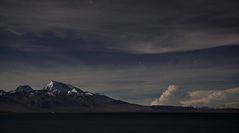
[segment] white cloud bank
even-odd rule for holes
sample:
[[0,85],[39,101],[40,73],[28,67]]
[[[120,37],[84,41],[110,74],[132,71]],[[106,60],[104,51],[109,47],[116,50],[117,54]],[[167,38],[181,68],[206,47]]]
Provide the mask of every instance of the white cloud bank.
[[173,93],[177,93],[179,91],[179,87],[174,85],[170,85],[167,89],[160,97],[152,102],[151,105],[175,105],[175,101],[177,101],[177,105],[186,106],[202,107],[205,106],[217,108],[239,108],[239,87],[227,89],[219,90],[197,90],[188,92],[187,91],[188,95],[179,97],[172,97],[175,96]]
[[189,92],[190,99],[189,100],[181,101],[180,103],[183,105],[200,106],[204,106],[221,107],[235,107],[239,108],[239,100],[238,95],[239,97],[239,87],[237,88],[233,88],[221,90],[211,90],[195,91]]

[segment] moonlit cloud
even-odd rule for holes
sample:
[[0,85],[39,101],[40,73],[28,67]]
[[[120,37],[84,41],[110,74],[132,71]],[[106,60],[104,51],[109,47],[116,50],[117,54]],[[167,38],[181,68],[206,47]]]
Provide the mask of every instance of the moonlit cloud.
[[222,107],[235,107],[239,108],[238,104],[239,102],[238,93],[239,95],[239,88],[230,88],[232,89],[217,90],[213,90],[195,91],[189,92],[190,100],[183,101],[179,102],[184,105],[193,106],[205,106]]
[[164,93],[159,97],[160,98],[155,100],[150,104],[153,105],[166,105],[170,104],[170,99],[172,96],[172,94],[178,90],[178,86],[174,85],[169,85],[169,86],[166,91],[162,92]]
[[[226,108],[239,108],[239,100],[238,96],[239,92],[239,88],[234,88],[218,90],[196,90],[188,92],[187,95],[183,95],[179,96],[178,94],[176,97],[175,93],[177,93],[181,91],[183,93],[187,93],[183,91],[182,88],[174,85],[169,85],[168,89],[162,93],[162,95],[157,99],[152,102],[151,105],[168,105],[185,106],[204,107]],[[176,103],[174,102],[177,101]]]

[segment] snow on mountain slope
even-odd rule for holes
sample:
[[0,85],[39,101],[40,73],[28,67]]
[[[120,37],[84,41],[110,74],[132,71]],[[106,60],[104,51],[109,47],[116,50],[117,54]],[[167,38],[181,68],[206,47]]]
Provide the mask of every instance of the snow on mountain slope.
[[83,93],[83,92],[82,90],[71,85],[66,84],[59,82],[55,81],[51,81],[44,89],[51,91],[54,93]]
[[132,112],[146,110],[150,108],[138,105],[132,104],[122,101],[111,98],[97,93],[93,93],[86,91],[84,91],[74,86],[55,81],[51,81],[47,86],[40,90],[34,90],[29,86],[19,86],[16,90],[7,92],[3,91],[0,91],[0,111],[27,112],[53,112],[51,111],[58,112],[128,112],[126,111]]
[[35,91],[28,85],[21,85],[17,87],[15,91],[18,92],[30,92]]

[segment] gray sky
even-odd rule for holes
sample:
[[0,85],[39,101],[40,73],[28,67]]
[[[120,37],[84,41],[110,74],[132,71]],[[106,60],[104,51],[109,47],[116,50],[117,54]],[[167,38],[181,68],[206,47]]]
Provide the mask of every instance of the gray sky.
[[[55,80],[71,84],[79,87],[85,90],[102,93],[115,98],[131,102],[149,105],[154,100],[162,95],[167,89],[169,85],[175,84],[180,86],[174,98],[167,104],[172,104],[179,99],[184,103],[195,105],[195,97],[189,97],[193,91],[205,91],[208,93],[199,93],[201,97],[207,97],[214,92],[228,93],[227,89],[239,87],[239,56],[238,52],[239,48],[239,13],[237,0],[217,0],[213,1],[203,0],[169,0],[165,1],[159,0],[66,0],[0,0],[0,88],[6,90],[11,90],[22,84],[29,84],[35,89],[41,89],[51,80]],[[224,104],[219,106],[215,101],[204,105],[220,107],[225,105],[238,107],[238,99],[227,99]],[[235,96],[239,96],[237,91],[232,91]]]

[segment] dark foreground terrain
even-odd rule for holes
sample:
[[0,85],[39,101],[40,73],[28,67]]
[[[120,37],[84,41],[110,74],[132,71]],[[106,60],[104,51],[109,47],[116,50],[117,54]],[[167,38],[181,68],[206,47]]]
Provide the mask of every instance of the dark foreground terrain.
[[81,113],[77,114],[0,114],[0,127],[1,133],[66,133],[131,133],[195,133],[239,133],[239,114],[235,113]]

